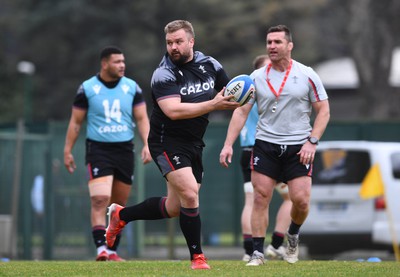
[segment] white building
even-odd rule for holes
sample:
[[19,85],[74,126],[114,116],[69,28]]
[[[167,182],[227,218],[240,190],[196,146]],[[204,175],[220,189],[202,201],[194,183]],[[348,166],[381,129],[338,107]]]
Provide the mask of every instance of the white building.
[[[330,60],[321,63],[314,66],[315,71],[318,73],[326,89],[354,89],[358,87],[359,83],[359,79],[355,64],[352,58],[346,57]],[[393,52],[393,57],[392,66],[389,78],[389,83],[393,86],[400,87],[400,47],[397,47]]]

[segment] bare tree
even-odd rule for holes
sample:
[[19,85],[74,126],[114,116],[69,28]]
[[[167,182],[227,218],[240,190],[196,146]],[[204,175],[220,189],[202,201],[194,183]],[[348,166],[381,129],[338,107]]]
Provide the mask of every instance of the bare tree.
[[35,120],[63,119],[69,114],[72,98],[82,78],[96,73],[99,48],[107,44],[118,44],[126,53],[129,76],[138,81],[144,90],[148,92],[152,72],[165,51],[162,27],[170,20],[181,18],[189,19],[195,26],[197,38],[195,47],[219,59],[231,76],[250,71],[252,57],[265,52],[265,31],[271,25],[286,24],[293,30],[296,49],[294,58],[311,65],[335,57],[349,56],[354,58],[360,79],[360,91],[363,99],[362,118],[389,119],[399,115],[400,92],[388,84],[393,48],[400,43],[400,16],[400,0],[375,1],[371,0],[268,0],[243,1],[239,0],[175,0],[173,5],[168,1],[159,0],[153,1],[144,0],[124,1],[117,5],[107,0],[97,0],[95,7],[87,1],[13,0],[4,2],[0,11],[0,63],[0,91],[7,101],[0,105],[1,112],[0,120],[12,120],[16,118],[23,99],[21,87],[16,86],[21,83],[15,66],[21,59],[35,63],[33,103],[33,112]]
[[342,1],[342,3],[346,5],[349,13],[348,20],[348,33],[349,37],[348,41],[355,64],[359,74],[361,93],[365,96],[361,112],[364,117],[375,119],[388,119],[395,115],[400,115],[400,109],[398,108],[399,92],[389,85],[389,75],[391,67],[392,57],[393,51],[399,41],[396,37],[399,30],[399,23],[400,2],[396,0],[384,1],[362,0]]

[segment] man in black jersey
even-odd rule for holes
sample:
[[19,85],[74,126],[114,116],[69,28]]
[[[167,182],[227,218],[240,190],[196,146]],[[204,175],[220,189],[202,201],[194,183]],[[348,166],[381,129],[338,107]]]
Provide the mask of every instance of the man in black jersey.
[[153,158],[167,182],[167,197],[156,197],[150,198],[134,206],[124,208],[116,204],[112,204],[109,208],[109,224],[106,235],[108,245],[112,246],[117,235],[128,222],[135,220],[153,220],[179,216],[180,227],[184,235],[189,249],[192,269],[210,269],[201,248],[201,223],[199,213],[199,199],[198,195],[203,176],[202,151],[204,146],[203,137],[208,124],[208,113],[217,110],[232,110],[238,107],[239,103],[228,101],[233,96],[223,97],[223,90],[229,79],[220,63],[213,58],[193,49],[194,43],[194,31],[190,22],[183,20],[176,20],[167,24],[165,28],[167,52],[158,67],[153,74],[151,83],[154,108],[150,120],[150,132],[148,140],[150,151]]

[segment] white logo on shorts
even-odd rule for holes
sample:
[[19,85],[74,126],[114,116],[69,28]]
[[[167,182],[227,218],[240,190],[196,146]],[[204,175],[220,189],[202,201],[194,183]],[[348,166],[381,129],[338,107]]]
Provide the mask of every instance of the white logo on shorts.
[[99,169],[97,167],[93,169],[93,172],[95,176],[98,175]]
[[174,156],[173,159],[175,161],[176,165],[178,165],[182,163],[178,160],[181,159],[177,156]]
[[257,157],[254,157],[253,161],[253,165],[259,165],[257,164],[260,159],[260,158],[256,156]]

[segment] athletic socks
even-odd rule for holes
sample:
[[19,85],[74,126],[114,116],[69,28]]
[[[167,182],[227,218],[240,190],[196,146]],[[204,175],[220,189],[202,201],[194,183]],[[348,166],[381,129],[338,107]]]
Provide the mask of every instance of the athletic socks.
[[166,218],[170,218],[166,210],[165,205],[166,197],[153,197],[148,199],[134,206],[126,207],[120,211],[119,215],[120,219],[127,223],[131,221],[138,220],[154,220]]
[[291,235],[299,234],[299,230],[301,226],[301,224],[299,225],[295,223],[292,220],[291,223],[289,227],[288,233]]
[[182,232],[186,240],[186,242],[190,252],[190,260],[192,260],[194,254],[199,254],[203,253],[201,246],[201,221],[198,208],[187,208],[181,207],[180,212],[180,216],[179,221]]
[[[165,205],[166,197],[152,197],[134,206],[126,207],[120,211],[119,218],[127,223],[136,220],[156,220],[170,217],[167,212]],[[201,243],[201,222],[199,212],[199,208],[187,208],[181,207],[179,221],[182,232],[186,240],[190,253],[190,259],[193,260],[193,254],[202,254]]]
[[107,251],[107,249],[106,245],[103,245],[101,246],[96,249],[97,255],[100,255],[103,251]]
[[[106,242],[105,238],[106,230],[105,226],[99,226],[94,226],[92,229],[92,235],[96,248],[98,249],[103,246],[105,247],[106,246]],[[113,247],[107,249],[109,249],[115,251],[117,250],[121,237],[121,234],[118,234],[117,236],[114,244]]]
[[264,253],[264,243],[265,237],[253,237],[253,243],[254,251],[256,251],[256,250],[261,253]]
[[96,226],[92,227],[92,236],[97,249],[98,248],[101,246],[107,245],[106,244],[105,236],[106,232],[105,226],[98,225],[100,226]]
[[253,252],[253,244],[252,235],[250,234],[243,234],[243,247],[245,251],[245,253],[251,256]]
[[277,249],[283,244],[284,238],[284,234],[279,232],[275,232],[277,231],[273,232],[272,236],[271,245],[276,249]]

